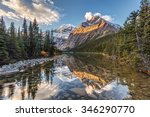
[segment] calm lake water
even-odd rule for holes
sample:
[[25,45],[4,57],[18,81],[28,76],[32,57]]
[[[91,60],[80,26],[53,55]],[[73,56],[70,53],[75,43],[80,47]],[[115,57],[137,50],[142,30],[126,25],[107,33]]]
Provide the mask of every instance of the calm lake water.
[[69,100],[73,99],[74,100],[102,100],[111,99],[115,100],[130,99],[150,99],[150,78],[143,74],[139,73],[133,68],[127,65],[120,65],[115,61],[109,59],[101,55],[87,54],[80,54],[76,55],[61,55],[58,59],[33,68],[28,69],[26,72],[13,75],[9,76],[0,76],[0,99],[3,100],[62,100]]

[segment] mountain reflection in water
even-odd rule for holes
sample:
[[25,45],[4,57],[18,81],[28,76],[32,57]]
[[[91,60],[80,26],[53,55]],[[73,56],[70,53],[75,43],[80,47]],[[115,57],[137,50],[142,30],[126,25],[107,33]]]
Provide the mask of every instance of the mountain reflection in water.
[[0,76],[0,99],[5,100],[45,100],[43,99],[50,100],[72,100],[70,99],[78,100],[82,99],[91,100],[96,100],[113,99],[117,100],[124,99],[150,99],[150,92],[149,94],[150,87],[149,82],[150,84],[150,79],[142,74],[136,72],[133,68],[126,66],[122,66],[118,64],[114,61],[108,59],[103,56],[99,55],[83,54],[78,55],[61,55],[58,59],[48,63],[42,65],[35,68],[30,69],[23,73],[19,73],[15,75],[11,76]]

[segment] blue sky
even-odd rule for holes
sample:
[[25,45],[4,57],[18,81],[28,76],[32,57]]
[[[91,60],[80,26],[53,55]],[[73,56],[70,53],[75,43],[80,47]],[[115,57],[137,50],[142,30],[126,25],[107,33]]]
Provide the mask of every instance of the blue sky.
[[71,24],[77,26],[82,22],[85,21],[85,14],[89,12],[93,14],[97,13],[101,14],[102,17],[105,18],[110,21],[117,24],[122,25],[131,12],[139,9],[141,0],[0,0],[0,16],[4,15],[6,22],[6,24],[9,25],[11,21],[14,21],[17,26],[22,25],[22,18],[25,17],[29,20],[33,20],[35,16],[36,17],[40,25],[40,27],[44,29],[44,30],[53,28],[54,29],[58,27],[63,24]]

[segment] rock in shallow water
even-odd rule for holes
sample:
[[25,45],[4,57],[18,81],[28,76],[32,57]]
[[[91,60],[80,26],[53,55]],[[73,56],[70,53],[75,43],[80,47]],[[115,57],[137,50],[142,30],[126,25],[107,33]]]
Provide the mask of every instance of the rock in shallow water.
[[82,96],[86,95],[86,92],[84,88],[73,88],[69,90],[76,94]]

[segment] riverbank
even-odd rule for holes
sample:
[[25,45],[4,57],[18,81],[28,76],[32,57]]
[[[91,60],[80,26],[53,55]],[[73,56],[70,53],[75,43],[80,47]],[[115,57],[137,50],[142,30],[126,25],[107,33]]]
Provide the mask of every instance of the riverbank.
[[39,65],[53,60],[57,58],[57,56],[50,58],[46,58],[34,59],[19,61],[17,62],[12,64],[4,65],[1,67],[0,68],[0,76],[5,75],[7,75],[19,72],[23,72],[29,68],[31,68],[37,65]]

